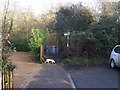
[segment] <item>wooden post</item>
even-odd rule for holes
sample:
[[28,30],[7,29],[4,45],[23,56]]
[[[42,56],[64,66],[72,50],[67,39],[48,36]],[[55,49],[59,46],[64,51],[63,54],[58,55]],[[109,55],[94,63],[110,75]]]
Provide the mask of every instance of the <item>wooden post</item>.
[[42,64],[42,60],[43,52],[43,46],[41,44],[40,49],[40,61]]

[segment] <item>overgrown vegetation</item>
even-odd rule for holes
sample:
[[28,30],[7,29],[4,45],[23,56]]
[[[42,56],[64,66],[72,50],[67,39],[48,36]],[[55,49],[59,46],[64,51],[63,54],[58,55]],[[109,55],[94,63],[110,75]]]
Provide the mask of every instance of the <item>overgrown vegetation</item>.
[[26,52],[30,51],[29,45],[28,45],[30,37],[31,37],[31,32],[33,28],[41,28],[41,20],[39,20],[39,18],[34,15],[30,10],[28,11],[17,11],[11,10],[8,15],[9,15],[8,17],[10,18],[11,17],[11,13],[15,13],[14,16],[13,28],[11,32],[11,37],[10,35],[9,40],[14,44],[12,45],[17,48],[15,49],[18,51],[26,51]]
[[30,51],[30,49],[28,44],[29,40],[28,42],[28,36],[20,34],[22,32],[17,32],[19,31],[12,33],[9,39],[13,44],[13,45],[16,49],[18,51],[26,51],[24,52],[29,51]]
[[68,58],[64,60],[63,61],[62,63],[69,66],[84,66],[97,65],[104,65],[108,64],[108,60],[106,59],[101,59],[95,58],[97,59],[93,58],[94,59],[90,58],[92,59],[83,57],[81,58]]
[[[118,40],[118,26],[120,25],[119,21],[118,8],[117,8],[119,4],[113,3],[108,2],[108,5],[105,1],[104,3],[101,3],[102,9],[100,14],[99,14],[96,12],[98,15],[99,16],[96,16],[88,9],[80,4],[67,6],[66,7],[62,7],[57,11],[55,20],[55,24],[53,25],[56,31],[60,33],[64,49],[62,50],[67,53],[68,53],[69,56],[82,57],[90,57],[88,58],[100,56],[103,57],[108,57],[109,53],[110,55],[111,50],[115,45],[119,43]],[[70,33],[67,38],[64,35],[65,33]],[[69,44],[69,47],[66,46],[66,44]],[[106,8],[110,8],[111,6],[112,10]],[[64,48],[68,48],[67,50]],[[112,11],[112,15],[111,13]]]
[[[13,24],[13,18],[9,19],[8,18],[8,6],[10,6],[6,3],[5,2],[6,6],[5,8],[4,6],[5,11],[4,9],[3,15],[1,32],[2,36],[1,34],[2,42],[1,44],[3,45],[1,45],[2,49],[2,54],[1,52],[2,56],[2,59],[0,63],[2,63],[2,69],[7,68],[9,70],[10,68],[11,72],[14,68],[14,64],[13,66],[9,59],[9,55],[10,57],[11,53],[14,49],[14,46],[13,48],[11,41],[10,43],[9,38],[12,30]],[[8,1],[9,3],[9,0]]]
[[2,86],[1,89],[5,89],[5,88],[9,89],[13,87],[13,81],[12,83],[13,75],[14,74],[12,74],[15,67],[15,65],[13,65],[12,60],[11,62],[9,58],[11,54],[12,51],[13,53],[12,47],[12,43],[8,40],[10,39],[8,39],[11,33],[11,32],[13,25],[13,18],[8,19],[9,0],[5,3],[5,5],[4,10],[2,18],[2,22],[1,25],[2,23],[2,28],[0,28],[1,29],[0,34],[1,34],[0,36],[1,40],[0,45],[1,43],[0,48],[1,49],[2,49],[0,52],[1,56],[0,54],[0,75],[1,73],[0,77],[1,79],[0,81]]
[[[119,27],[120,25],[119,13],[120,2],[102,2],[102,3],[98,1],[99,6],[98,9],[100,12],[91,10],[85,6],[84,7],[81,3],[76,5],[72,4],[61,6],[55,11],[56,10],[50,10],[46,13],[40,16],[40,18],[36,17],[33,13],[29,11],[23,12],[17,12],[15,17],[14,22],[12,33],[11,37],[10,35],[10,40],[17,49],[19,51],[27,51],[32,50],[32,53],[33,57],[39,57],[39,49],[38,45],[39,39],[36,41],[33,33],[31,33],[32,28],[36,28],[35,29],[34,31],[40,28],[44,31],[48,31],[49,37],[52,35],[51,32],[56,33],[57,37],[55,37],[56,43],[59,47],[59,50],[61,54],[62,52],[61,56],[65,55],[65,57],[71,57],[82,58],[80,57],[92,59],[93,57],[97,58],[99,57],[103,58],[108,58],[110,53],[112,49],[115,45],[120,43],[119,41],[120,33]],[[51,36],[52,38],[48,38],[47,38],[49,42],[51,41],[52,45],[55,43],[50,40],[54,38]],[[31,41],[28,45],[29,39]],[[30,39],[31,37],[34,39]],[[67,34],[66,36],[64,35]]]

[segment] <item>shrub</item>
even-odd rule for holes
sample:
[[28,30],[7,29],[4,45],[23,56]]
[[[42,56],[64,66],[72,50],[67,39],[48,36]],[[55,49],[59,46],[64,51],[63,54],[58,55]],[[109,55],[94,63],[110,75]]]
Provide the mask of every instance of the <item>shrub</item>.
[[32,29],[32,36],[29,40],[29,43],[28,44],[31,50],[32,57],[36,59],[39,59],[40,53],[40,46],[42,46],[44,44],[45,40],[45,35],[43,30],[41,29]]
[[16,46],[16,50],[19,51],[29,51],[30,49],[28,43],[28,38],[30,38],[26,35],[21,34],[21,32],[17,31],[16,32],[12,32],[9,38],[10,42],[12,43],[15,48]]
[[108,60],[102,59],[97,59],[95,58],[91,59],[82,57],[80,58],[68,58],[63,61],[63,62],[65,65],[74,66],[81,66],[79,65],[83,66],[96,65],[101,65],[108,64]]

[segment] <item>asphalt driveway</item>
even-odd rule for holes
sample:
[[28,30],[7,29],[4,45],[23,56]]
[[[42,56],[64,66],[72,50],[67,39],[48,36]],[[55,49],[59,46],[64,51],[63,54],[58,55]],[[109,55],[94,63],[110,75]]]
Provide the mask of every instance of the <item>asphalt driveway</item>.
[[120,85],[120,71],[117,69],[111,69],[110,67],[104,66],[91,66],[87,67],[81,67],[76,70],[77,69],[70,70],[69,73],[70,73],[76,87],[77,88],[118,88]]
[[25,84],[27,85],[23,88],[71,88],[71,84],[68,77],[67,78],[67,74],[64,69],[59,66],[55,64],[46,64],[42,65],[43,70],[42,68],[42,70],[38,70],[40,71],[33,77],[29,79],[29,82],[26,82],[29,84]]
[[16,52],[18,53],[14,53],[11,57],[11,59],[16,66],[16,68],[14,71],[14,88],[82,88],[80,89],[89,88],[118,88],[120,85],[120,70],[116,69],[112,69],[107,66],[96,66],[78,67],[77,69],[71,68],[73,69],[69,68],[66,70],[63,66],[56,64],[40,64],[36,63],[31,60],[30,55],[29,53],[21,52]]

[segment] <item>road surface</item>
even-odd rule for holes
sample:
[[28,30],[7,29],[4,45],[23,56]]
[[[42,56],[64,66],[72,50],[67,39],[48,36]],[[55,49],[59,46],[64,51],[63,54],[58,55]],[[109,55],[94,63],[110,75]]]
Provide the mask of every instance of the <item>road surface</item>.
[[31,60],[30,55],[29,53],[21,52],[16,52],[18,53],[14,53],[11,57],[11,59],[16,66],[16,68],[14,71],[14,88],[118,88],[120,83],[120,70],[116,69],[112,69],[107,66],[93,66],[83,67],[79,67],[76,69],[70,69],[68,68],[67,70],[65,69],[61,66],[57,64],[43,64],[36,63]]

